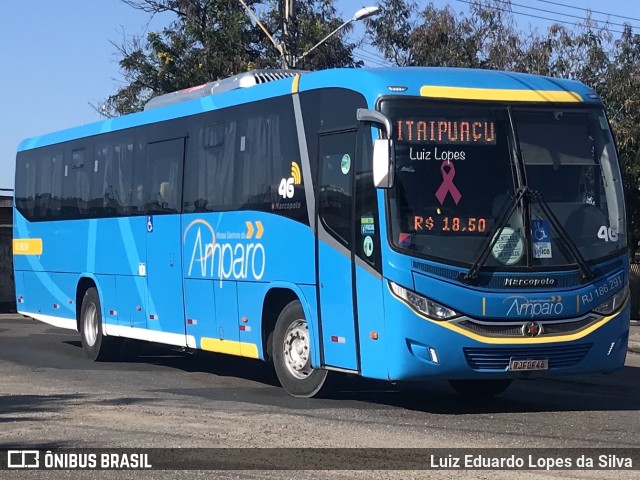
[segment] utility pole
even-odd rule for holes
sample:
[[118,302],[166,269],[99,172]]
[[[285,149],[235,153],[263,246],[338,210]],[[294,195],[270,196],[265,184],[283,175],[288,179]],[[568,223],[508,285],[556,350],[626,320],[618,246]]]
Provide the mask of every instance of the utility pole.
[[289,68],[292,58],[296,58],[292,53],[293,47],[292,42],[292,38],[290,35],[290,19],[295,16],[295,0],[282,0],[281,6],[282,14],[282,21],[283,41],[282,68]]
[[249,7],[244,0],[238,0],[247,13],[260,28],[262,30],[269,40],[280,54],[280,56],[282,63],[282,68],[289,68],[289,64],[285,60],[285,53],[284,48],[281,43],[278,43],[275,38],[271,35],[267,29],[253,11]]

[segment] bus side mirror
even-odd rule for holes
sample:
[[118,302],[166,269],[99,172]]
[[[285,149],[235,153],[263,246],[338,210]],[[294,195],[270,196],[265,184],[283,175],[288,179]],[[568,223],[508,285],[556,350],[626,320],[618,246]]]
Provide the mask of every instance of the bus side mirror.
[[369,122],[378,125],[378,128],[383,127],[387,138],[374,140],[373,149],[373,179],[375,187],[388,189],[393,187],[394,182],[395,160],[395,153],[393,141],[391,140],[392,134],[392,127],[390,119],[380,112],[373,110],[359,108],[356,112],[356,117],[359,122]]
[[394,177],[395,161],[393,140],[389,139],[375,139],[373,147],[373,179],[375,187],[387,189],[392,188],[394,183]]

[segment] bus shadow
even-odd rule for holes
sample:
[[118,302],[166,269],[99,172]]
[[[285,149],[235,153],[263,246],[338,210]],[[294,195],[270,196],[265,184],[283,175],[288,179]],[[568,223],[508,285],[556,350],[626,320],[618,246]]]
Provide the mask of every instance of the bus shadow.
[[215,375],[219,377],[234,377],[273,386],[279,386],[278,380],[270,364],[252,359],[220,354],[198,350],[187,350],[177,347],[169,347],[165,345],[144,342],[128,341],[121,350],[119,359],[130,364],[147,364],[170,367],[191,373],[197,372]]
[[[291,409],[352,408],[361,409],[387,407],[437,414],[463,414],[583,411],[617,411],[640,410],[640,368],[629,366],[613,374],[584,376],[572,376],[516,380],[503,394],[488,398],[465,396],[456,393],[445,381],[436,379],[419,382],[394,383],[331,372],[329,386],[318,398],[304,399],[290,397],[280,386],[272,366],[262,361],[200,351],[193,352],[158,344],[128,341],[123,346],[118,362],[130,369],[145,365],[166,367],[192,373],[203,373],[230,379],[237,378],[238,382],[225,383],[224,389],[212,382],[197,387],[176,389],[172,392],[215,400],[278,406]],[[79,342],[66,342],[79,346]],[[243,380],[255,383],[246,384]]]
[[640,410],[640,368],[629,366],[613,374],[604,375],[560,377],[516,380],[503,394],[487,398],[460,395],[451,388],[446,381],[436,380],[423,383],[407,383],[390,386],[389,383],[358,378],[349,388],[337,388],[331,395],[331,399],[361,402],[370,405],[380,405],[435,414],[452,414],[515,413],[579,411],[617,411]]

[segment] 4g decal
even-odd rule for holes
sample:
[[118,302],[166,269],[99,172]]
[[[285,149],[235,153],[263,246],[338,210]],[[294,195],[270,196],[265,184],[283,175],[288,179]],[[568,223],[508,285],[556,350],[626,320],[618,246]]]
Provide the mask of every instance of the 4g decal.
[[597,237],[607,242],[616,242],[618,239],[618,235],[617,230],[613,227],[607,227],[606,225],[602,225],[598,230]]
[[295,192],[294,185],[300,185],[302,181],[301,176],[301,171],[299,166],[295,161],[291,163],[291,176],[288,178],[282,178],[278,189],[278,193],[281,197],[286,198],[293,198]]

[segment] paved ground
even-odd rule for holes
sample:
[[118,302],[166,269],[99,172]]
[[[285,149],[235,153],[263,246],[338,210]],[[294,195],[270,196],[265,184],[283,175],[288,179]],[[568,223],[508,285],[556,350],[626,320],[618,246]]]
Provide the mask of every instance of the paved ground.
[[[293,399],[278,387],[269,367],[259,362],[215,355],[190,355],[165,348],[141,348],[128,362],[92,363],[85,359],[77,333],[59,329],[15,315],[1,315],[0,326],[0,448],[125,447],[156,447],[179,448],[202,447],[347,447],[538,448],[637,447],[640,442],[640,355],[628,354],[626,368],[613,374],[516,381],[508,391],[491,401],[461,398],[441,382],[400,386],[357,379],[344,382],[330,398]],[[185,472],[148,472],[135,478],[334,478],[460,478],[513,478],[515,472],[416,472],[412,471],[362,472],[218,472],[214,475],[189,470]],[[603,478],[603,472],[592,471],[540,472],[517,472],[518,479],[550,478],[561,475],[566,478]],[[0,478],[52,478],[45,472],[6,475],[0,471]],[[119,479],[132,477],[130,472],[102,472],[100,478]],[[608,472],[607,477],[636,478],[635,472]],[[81,472],[59,472],[55,478],[79,478]],[[640,341],[640,327],[633,326],[633,342]]]
[[629,342],[629,351],[640,355],[640,321],[636,320],[632,320],[631,324]]

